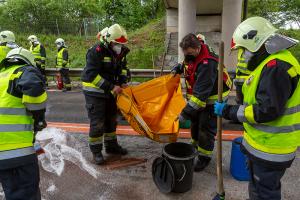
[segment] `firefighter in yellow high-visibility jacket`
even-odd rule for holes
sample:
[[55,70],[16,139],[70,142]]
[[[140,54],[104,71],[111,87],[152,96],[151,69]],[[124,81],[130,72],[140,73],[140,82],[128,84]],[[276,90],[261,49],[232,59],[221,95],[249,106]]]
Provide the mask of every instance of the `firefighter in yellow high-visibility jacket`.
[[18,46],[15,42],[15,36],[13,32],[9,31],[3,31],[1,32],[0,33],[0,63],[5,59],[7,54],[11,49],[19,47]]
[[250,56],[247,68],[252,71],[243,85],[242,89],[244,97],[244,101],[243,105],[229,105],[217,102],[215,104],[215,113],[227,119],[237,120],[243,123],[244,129],[244,138],[241,146],[242,150],[247,156],[250,173],[249,190],[249,195],[251,200],[281,200],[281,179],[285,172],[291,165],[295,157],[297,149],[300,145],[300,86],[299,82],[300,72],[300,66],[296,58],[287,49],[298,43],[296,40],[276,33],[277,29],[266,19],[259,17],[252,17],[241,23],[236,29],[233,35],[232,44],[232,49],[238,49],[242,48]]
[[72,90],[71,89],[71,81],[69,77],[69,55],[67,47],[65,44],[65,42],[62,38],[58,38],[55,42],[56,46],[57,44],[57,49],[56,64],[56,68],[58,68],[62,78],[63,84],[63,90],[64,92]]
[[39,169],[37,155],[33,145],[36,132],[41,130],[46,127],[45,115],[47,95],[44,89],[45,86],[42,75],[39,70],[35,67],[34,57],[31,52],[23,48],[15,48],[9,52],[0,69],[0,94],[1,98],[0,103],[0,130],[1,134],[0,145],[0,181],[7,200],[13,200],[17,199],[22,200],[40,200],[41,196],[39,188]]

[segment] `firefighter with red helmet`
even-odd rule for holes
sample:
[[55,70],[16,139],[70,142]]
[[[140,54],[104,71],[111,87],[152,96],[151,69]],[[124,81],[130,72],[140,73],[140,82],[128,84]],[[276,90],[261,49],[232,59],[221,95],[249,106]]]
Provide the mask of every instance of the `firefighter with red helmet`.
[[117,118],[117,109],[115,95],[122,93],[122,88],[126,87],[129,75],[129,71],[126,66],[127,62],[125,57],[130,50],[124,45],[128,43],[127,34],[124,28],[118,24],[114,24],[108,28],[103,29],[98,36],[100,42],[96,44],[88,50],[86,57],[86,65],[81,76],[84,96],[86,101],[86,107],[90,121],[89,144],[95,163],[99,165],[104,163],[104,160],[102,152],[103,144],[105,147],[106,153],[123,155],[127,154],[127,150],[121,147],[118,143],[116,134]]
[[[211,49],[204,43],[202,38],[198,39],[196,35],[190,33],[184,37],[180,43],[180,46],[184,54],[184,60],[182,64],[180,64],[173,68],[172,73],[179,74],[183,73],[187,84],[187,88],[188,102],[186,106],[182,111],[179,117],[180,122],[188,119],[191,120],[191,125],[192,143],[199,153],[198,160],[197,158],[194,167],[194,171],[202,171],[210,162],[213,151],[215,139],[217,124],[216,116],[214,113],[213,104],[217,99],[217,95],[218,87],[217,89],[218,63],[218,56],[209,50]],[[223,97],[225,100],[228,96],[232,83],[228,74],[225,69],[224,76],[224,90]]]

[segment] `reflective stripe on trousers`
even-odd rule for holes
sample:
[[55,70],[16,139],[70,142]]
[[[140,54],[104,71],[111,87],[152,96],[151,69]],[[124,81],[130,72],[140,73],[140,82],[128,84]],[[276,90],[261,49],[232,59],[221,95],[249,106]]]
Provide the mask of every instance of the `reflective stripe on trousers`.
[[31,146],[32,147],[28,147],[19,149],[4,151],[0,151],[0,160],[12,159],[13,158],[21,157],[33,154],[35,154],[35,151],[33,147]]

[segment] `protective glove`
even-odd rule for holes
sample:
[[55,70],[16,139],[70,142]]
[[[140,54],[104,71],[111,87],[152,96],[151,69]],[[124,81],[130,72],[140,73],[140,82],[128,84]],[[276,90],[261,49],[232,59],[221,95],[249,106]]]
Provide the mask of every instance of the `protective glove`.
[[218,116],[222,117],[223,116],[223,112],[224,108],[228,105],[227,104],[226,102],[218,102],[216,101],[214,105],[214,113]]
[[44,119],[40,121],[35,121],[34,124],[34,132],[37,132],[42,130],[47,127],[47,124],[45,120]]
[[117,95],[122,93],[123,90],[120,86],[116,85],[115,85],[112,91],[112,93]]
[[34,120],[34,132],[36,133],[47,127],[47,124],[45,120],[45,111],[47,110],[44,109],[40,110],[30,111],[32,114],[32,116]]
[[176,74],[182,74],[183,72],[183,65],[180,63],[179,63],[173,67],[171,71],[171,74],[173,74],[173,76],[176,76]]
[[35,150],[37,155],[39,155],[45,153],[44,149],[41,147],[40,143],[36,141],[34,144],[34,150]]

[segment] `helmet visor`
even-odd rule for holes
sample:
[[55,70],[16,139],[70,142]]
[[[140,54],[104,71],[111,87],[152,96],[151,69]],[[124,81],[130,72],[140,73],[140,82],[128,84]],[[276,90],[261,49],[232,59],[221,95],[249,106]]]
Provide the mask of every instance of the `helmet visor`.
[[287,49],[292,47],[298,43],[299,43],[299,41],[295,39],[283,35],[277,34],[275,34],[275,35],[271,37],[266,41],[265,46],[266,49],[269,54],[273,54],[282,50]]

